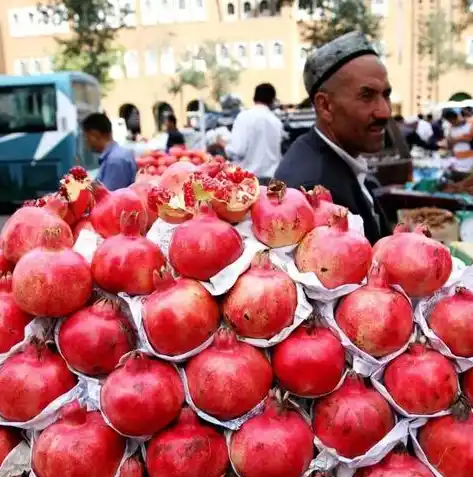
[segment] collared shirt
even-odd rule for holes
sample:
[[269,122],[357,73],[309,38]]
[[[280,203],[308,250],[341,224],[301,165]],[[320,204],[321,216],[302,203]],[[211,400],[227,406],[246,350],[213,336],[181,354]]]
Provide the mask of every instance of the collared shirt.
[[137,169],[136,162],[132,151],[122,147],[114,141],[107,145],[99,159],[100,168],[97,177],[109,190],[114,190],[127,187],[132,184],[135,180]]
[[267,106],[263,105],[257,105],[250,109],[240,112],[234,123],[230,140],[226,149],[227,153],[231,159],[236,161],[241,167],[253,173],[258,177],[265,178],[269,178],[273,176],[281,159],[281,144],[283,137],[283,124]]
[[351,156],[345,151],[326,137],[319,129],[315,127],[315,130],[319,135],[348,165],[353,171],[360,185],[362,191],[364,195],[370,204],[374,213],[374,203],[373,198],[366,187],[365,182],[368,172],[368,164],[366,159],[360,156],[355,159]]

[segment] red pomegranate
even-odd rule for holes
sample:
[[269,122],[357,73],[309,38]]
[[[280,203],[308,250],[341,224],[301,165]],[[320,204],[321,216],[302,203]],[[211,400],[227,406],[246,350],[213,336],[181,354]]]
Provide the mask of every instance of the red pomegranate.
[[313,433],[310,426],[303,417],[279,396],[270,395],[266,402],[263,413],[249,420],[237,431],[232,435],[229,450],[231,460],[239,474],[248,477],[300,477],[307,469],[313,457]]
[[62,418],[44,430],[34,444],[32,454],[32,467],[37,477],[56,477],[60,476],[75,477],[115,477],[125,451],[126,441],[105,423],[99,412],[87,412],[85,408],[80,407],[79,402],[74,402],[65,408],[62,413]]
[[294,283],[287,274],[271,263],[269,253],[263,252],[255,257],[249,270],[240,276],[223,301],[223,312],[225,319],[229,322],[239,335],[254,338],[270,338],[292,323],[297,305],[297,290]]
[[12,288],[12,277],[10,273],[0,277],[0,353],[6,353],[15,345],[23,340],[25,335],[25,328],[33,317],[24,312],[16,303],[11,292]]
[[[8,220],[2,229],[3,249],[4,258],[15,264],[19,261],[21,257],[34,248],[43,246],[47,244],[52,245],[68,247],[72,247],[73,243],[73,236],[70,228],[61,218],[44,208],[40,208],[33,206],[24,206],[16,211]],[[50,230],[58,230],[59,232],[53,236],[47,233],[45,233]]]
[[412,306],[404,295],[390,287],[387,283],[385,269],[381,266],[374,266],[369,273],[367,284],[342,298],[335,312],[335,318],[338,325],[349,339],[360,349],[377,358],[388,355],[402,348],[408,341],[412,333],[414,325]]
[[433,477],[433,475],[427,467],[417,459],[411,456],[405,451],[401,452],[393,451],[386,456],[381,462],[372,466],[362,468],[357,471],[354,477]]
[[373,249],[373,259],[385,266],[390,283],[400,285],[410,296],[419,297],[431,295],[445,284],[452,272],[452,259],[448,248],[439,242],[432,239],[427,226],[417,226],[413,233],[405,231],[405,226],[401,225],[395,228],[393,235],[382,239],[376,243]]
[[198,281],[185,278],[174,279],[169,269],[162,269],[155,282],[156,290],[144,302],[142,314],[144,327],[149,341],[154,350],[164,355],[173,356],[184,354],[198,347],[214,334],[220,323],[220,311],[218,303],[206,289]]
[[447,345],[454,355],[464,357],[473,357],[473,293],[465,288],[458,287],[454,295],[441,299],[433,308],[428,319],[428,323],[430,327],[439,338]]
[[0,415],[6,420],[18,422],[26,422],[35,417],[57,398],[71,389],[76,385],[76,378],[69,370],[65,362],[57,352],[51,349],[44,343],[35,340],[25,346],[24,350],[7,358],[0,367],[0,387],[2,391],[0,395]]
[[63,232],[56,228],[44,231],[45,238],[52,238],[39,247],[32,250],[22,257],[15,267],[12,280],[12,290],[15,301],[24,311],[33,315],[45,317],[61,317],[77,311],[87,303],[92,293],[92,277],[90,266],[82,256],[70,248],[66,248],[58,243],[57,236]]
[[456,372],[452,363],[438,352],[427,348],[421,344],[414,344],[409,350],[387,365],[384,375],[385,386],[390,394],[399,406],[409,413],[414,414],[433,414],[449,408],[455,401],[458,391],[458,386]]
[[282,387],[295,394],[304,397],[313,397],[323,395],[332,392],[342,378],[345,366],[345,352],[341,343],[329,329],[319,326],[312,320],[298,328],[286,339],[274,347],[272,357],[272,364],[274,373]]
[[313,426],[315,434],[326,447],[335,449],[338,454],[347,458],[353,458],[364,454],[392,430],[395,424],[394,414],[386,400],[376,390],[366,386],[361,378],[355,375],[349,375],[343,385],[337,390],[316,402],[314,408]]
[[144,477],[145,468],[143,464],[138,456],[132,456],[125,461],[120,469],[120,473],[119,477]]
[[203,204],[192,219],[178,225],[173,232],[169,248],[169,260],[176,271],[185,277],[206,281],[237,260],[242,254],[244,249],[242,240],[236,229],[226,222],[219,220],[214,211],[207,206]]
[[154,288],[153,278],[155,270],[159,270],[165,265],[165,258],[159,246],[140,235],[140,217],[136,212],[129,215],[123,215],[121,222],[121,233],[107,238],[97,249],[92,260],[91,269],[95,281],[101,288],[112,293],[124,292],[130,295],[146,295],[151,293]]
[[298,247],[296,252],[295,261],[300,272],[313,272],[324,286],[330,290],[346,284],[359,284],[367,274],[372,261],[372,250],[369,241],[359,233],[348,229],[348,212],[346,208],[341,214],[332,217],[332,225],[319,227],[307,234]]
[[149,195],[154,186],[148,182],[135,182],[128,187],[137,194],[141,200],[146,210],[147,214],[147,223],[146,230],[149,230],[159,216],[156,210],[149,206],[149,200],[148,202]]
[[9,272],[12,272],[14,268],[14,264],[6,259],[5,255],[3,251],[3,239],[0,235],[0,275],[5,274]]
[[229,420],[244,415],[264,399],[270,389],[272,381],[272,372],[271,365],[262,352],[247,344],[238,341],[234,332],[228,329],[221,329],[217,333],[212,346],[203,351],[188,362],[185,367],[190,394],[195,405],[204,412],[223,420]]
[[266,245],[273,248],[294,245],[301,241],[305,235],[314,228],[314,214],[311,206],[301,191],[291,188],[287,188],[283,182],[276,180],[272,180],[267,189],[262,188],[260,196],[251,209],[252,229],[257,239]]
[[91,210],[89,218],[95,231],[105,238],[115,235],[118,235],[121,231],[121,218],[124,212],[127,215],[134,212],[139,214],[140,232],[145,233],[148,220],[145,207],[137,194],[132,190],[127,188],[110,191],[98,181],[92,184],[95,204]]
[[418,436],[418,440],[430,464],[444,477],[471,477],[473,466],[473,414],[469,405],[460,400],[453,410],[453,414],[429,420],[425,426],[421,428]]
[[68,207],[68,215],[70,219],[67,223],[75,224],[80,220],[90,207],[92,203],[91,178],[88,175],[86,170],[80,166],[76,166],[71,168],[69,172],[60,180],[59,194],[66,200]]
[[100,376],[110,373],[118,364],[122,356],[135,348],[136,340],[135,333],[128,320],[120,309],[118,302],[102,299],[94,304],[79,311],[69,317],[60,327],[58,338],[58,343],[62,354],[70,366],[81,373],[92,376]]
[[473,406],[473,368],[472,368],[465,373],[463,379],[463,390],[471,405]]
[[22,440],[19,430],[9,427],[3,427],[3,425],[0,429],[0,467],[5,459],[10,453]]
[[229,465],[229,460],[224,436],[216,431],[211,425],[201,423],[194,412],[189,408],[183,408],[177,423],[158,434],[148,443],[146,465],[150,477],[223,477]]
[[[118,368],[107,377],[101,389],[101,404],[102,410],[115,429],[123,434],[131,436],[142,436],[151,435],[161,430],[177,417],[184,401],[184,390],[178,373],[172,365],[168,363],[152,359],[141,353],[136,352],[127,357],[123,366]],[[137,415],[136,409],[140,409]]]
[[343,212],[345,208],[342,206],[334,204],[330,191],[320,185],[314,187],[313,191],[307,191],[303,188],[301,188],[307,199],[313,207],[315,220],[314,227],[329,226],[334,215],[337,215]]

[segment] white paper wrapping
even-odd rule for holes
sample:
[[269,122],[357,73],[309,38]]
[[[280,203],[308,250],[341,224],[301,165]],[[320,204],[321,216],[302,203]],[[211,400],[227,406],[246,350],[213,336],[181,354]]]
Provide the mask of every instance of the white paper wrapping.
[[73,249],[78,253],[84,257],[89,264],[91,263],[94,255],[98,247],[104,240],[101,236],[94,232],[90,230],[84,229],[79,234],[78,238],[74,244]]
[[445,477],[433,467],[428,460],[419,443],[417,439],[418,430],[427,423],[428,419],[422,418],[411,422],[409,430],[409,434],[412,440],[414,451],[417,457],[422,463],[428,467],[435,477]]
[[417,334],[415,329],[409,339],[402,348],[395,352],[378,359],[371,356],[354,345],[340,328],[335,320],[334,313],[336,301],[326,303],[318,303],[320,314],[327,323],[330,329],[338,336],[346,350],[351,356],[353,361],[352,365],[355,372],[363,376],[367,377],[371,376],[374,372],[383,367],[406,350],[410,344],[414,342]]
[[42,340],[46,340],[52,337],[52,331],[56,323],[57,319],[41,318],[34,318],[25,328],[25,336],[23,340],[15,345],[7,352],[0,355],[0,364],[2,364],[7,358],[16,353],[24,348],[26,344],[30,342],[33,337],[36,337]]
[[29,446],[24,440],[11,451],[0,466],[0,477],[17,477],[22,475],[22,473],[30,470],[30,455],[31,451]]
[[438,351],[447,357],[455,361],[460,371],[464,372],[473,367],[473,357],[466,358],[454,355],[448,347],[431,329],[428,324],[429,317],[435,305],[442,299],[448,296],[453,296],[457,286],[464,286],[473,292],[473,265],[464,269],[460,272],[455,272],[455,277],[450,280],[448,285],[435,293],[432,297],[420,300],[415,311],[415,318],[423,333],[429,341],[432,348]]
[[[302,323],[312,314],[313,308],[307,300],[302,287],[300,284],[296,283],[297,295],[297,306],[295,311],[293,323],[269,339],[250,338],[239,336],[239,340],[260,348],[269,348],[283,341]],[[281,270],[286,273],[284,260],[276,253],[272,249],[269,253],[270,261]]]
[[[384,387],[383,378],[385,368],[381,368],[376,371],[370,378],[373,386],[389,403],[396,411],[398,413],[407,418],[411,420],[422,418],[429,418],[438,417],[450,414],[450,410],[449,409],[432,414],[424,415],[412,414],[406,411],[400,406],[396,402],[389,393],[385,386]],[[458,390],[460,390],[460,386],[457,376]]]
[[208,414],[196,407],[191,397],[189,390],[186,374],[184,369],[180,367],[179,371],[184,387],[186,401],[190,408],[192,408],[200,418],[214,425],[222,427],[229,430],[237,430],[248,420],[252,417],[260,413],[264,406],[264,400],[257,404],[254,408],[244,415],[234,419],[226,421],[222,421]]
[[[232,468],[234,472],[237,477],[242,477],[237,471],[231,459],[230,451],[231,439],[234,431],[239,429],[232,430],[226,430],[225,435],[230,463]],[[311,420],[308,414],[293,400],[289,399],[288,402],[293,406],[294,410],[298,411],[301,416],[311,428]],[[310,464],[308,468],[301,477],[309,477],[316,471],[321,469],[315,459],[313,459]],[[254,413],[251,417],[254,417],[262,413],[264,408],[264,405],[259,408],[258,412]],[[266,398],[263,402],[263,405],[266,400]]]
[[121,297],[127,302],[132,314],[135,326],[138,331],[138,335],[139,343],[138,348],[146,353],[159,358],[163,360],[175,363],[181,363],[198,354],[212,344],[215,334],[210,337],[206,341],[196,348],[186,353],[180,355],[170,356],[161,354],[154,350],[147,336],[144,326],[142,313],[144,297],[131,297],[125,294],[120,294]]
[[409,429],[409,420],[405,419],[400,419],[395,426],[386,436],[363,455],[350,459],[340,456],[336,453],[335,449],[328,448],[315,436],[314,441],[315,445],[320,451],[315,460],[319,469],[327,471],[336,469],[336,473],[337,477],[352,477],[358,468],[370,466],[379,462],[400,443],[407,444]]

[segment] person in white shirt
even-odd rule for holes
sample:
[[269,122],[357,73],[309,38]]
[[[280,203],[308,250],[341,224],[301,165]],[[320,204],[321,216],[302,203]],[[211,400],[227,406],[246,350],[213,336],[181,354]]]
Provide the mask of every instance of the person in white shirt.
[[254,95],[254,107],[239,113],[233,126],[231,137],[226,149],[228,157],[243,168],[253,173],[259,178],[261,183],[267,183],[272,178],[281,159],[281,144],[283,137],[283,125],[280,119],[275,116],[271,109],[276,99],[276,90],[271,84],[265,83],[257,86]]

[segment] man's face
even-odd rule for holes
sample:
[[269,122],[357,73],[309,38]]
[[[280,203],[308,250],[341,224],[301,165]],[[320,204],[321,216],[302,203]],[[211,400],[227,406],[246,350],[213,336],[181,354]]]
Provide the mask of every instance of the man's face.
[[90,150],[97,153],[101,153],[103,151],[102,142],[102,138],[99,132],[94,130],[90,130],[84,132],[87,144]]
[[315,95],[314,102],[320,122],[328,130],[339,145],[352,155],[357,155],[361,153],[377,153],[384,147],[384,140],[386,127],[391,114],[391,104],[390,100],[391,88],[387,75],[386,69],[380,60],[375,55],[367,55],[355,59],[345,65],[331,78],[327,82],[325,87]]

